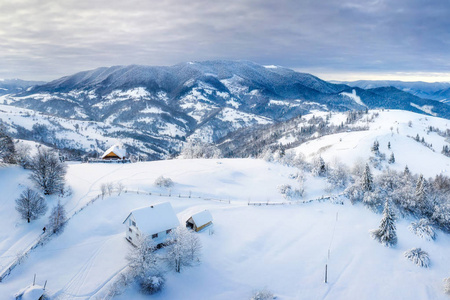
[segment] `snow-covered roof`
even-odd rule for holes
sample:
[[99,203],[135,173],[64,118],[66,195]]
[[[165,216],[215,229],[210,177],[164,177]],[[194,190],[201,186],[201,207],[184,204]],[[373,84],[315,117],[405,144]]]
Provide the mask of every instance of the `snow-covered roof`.
[[35,300],[40,299],[40,298],[44,293],[45,292],[43,287],[38,285],[32,285],[34,286],[29,286],[23,289],[18,293],[14,296],[17,298],[19,298],[22,300]]
[[133,210],[125,220],[124,223],[126,222],[128,218],[132,215],[136,223],[136,227],[138,228],[141,233],[149,234],[153,234],[161,232],[179,226],[179,221],[170,203],[168,202],[165,202]]
[[103,158],[112,152],[122,159],[126,157],[126,150],[122,147],[124,146],[120,144],[116,144],[106,150],[102,156],[102,158]]
[[204,210],[195,214],[191,217],[195,223],[197,227],[199,227],[206,224],[210,222],[212,222],[212,216],[208,210]]

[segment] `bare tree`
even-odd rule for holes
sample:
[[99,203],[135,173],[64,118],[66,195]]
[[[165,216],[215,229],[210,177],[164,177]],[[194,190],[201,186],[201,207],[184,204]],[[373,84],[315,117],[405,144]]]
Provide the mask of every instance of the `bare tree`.
[[193,233],[189,231],[184,227],[178,227],[170,233],[170,240],[166,256],[165,258],[167,262],[169,267],[177,272],[181,272],[182,268],[192,266],[199,262],[200,254],[202,246],[198,237]]
[[116,190],[119,196],[121,194],[125,187],[123,184],[124,183],[118,182],[117,182],[116,186]]
[[36,185],[40,187],[45,195],[49,195],[62,190],[64,187],[66,171],[67,168],[65,164],[61,162],[57,155],[53,150],[49,149],[45,149],[39,148],[37,154],[32,159],[30,163],[30,168],[32,172],[30,176],[31,180],[35,182]]
[[105,183],[101,184],[100,188],[101,190],[102,200],[104,197],[107,193],[107,185],[108,184]]
[[19,198],[15,200],[16,202],[16,209],[21,215],[22,219],[26,219],[29,224],[33,220],[37,219],[41,216],[44,215],[48,208],[44,198],[40,194],[28,187],[21,194]]
[[63,205],[58,201],[57,205],[53,208],[49,218],[49,228],[51,228],[54,234],[55,233],[61,231],[66,223],[67,219],[66,214],[66,212]]

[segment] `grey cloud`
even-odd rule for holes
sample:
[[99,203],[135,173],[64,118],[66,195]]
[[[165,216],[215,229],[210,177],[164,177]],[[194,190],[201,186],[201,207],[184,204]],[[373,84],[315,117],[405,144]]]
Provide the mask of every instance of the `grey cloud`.
[[48,80],[75,72],[101,66],[135,64],[168,65],[191,60],[218,59],[244,59],[266,64],[277,64],[302,70],[314,68],[336,72],[340,71],[409,72],[448,72],[450,65],[449,43],[450,39],[450,4],[446,1],[403,0],[301,1],[296,0],[264,1],[190,1],[178,0],[156,1],[77,1],[73,0],[57,1],[22,0],[8,3],[0,3],[0,78],[17,77]]

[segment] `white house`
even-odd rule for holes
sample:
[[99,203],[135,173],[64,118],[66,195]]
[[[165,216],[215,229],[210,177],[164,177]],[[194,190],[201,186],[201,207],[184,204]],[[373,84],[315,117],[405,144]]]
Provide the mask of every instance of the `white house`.
[[173,229],[179,226],[179,221],[170,203],[168,202],[161,203],[133,210],[122,223],[126,225],[126,239],[135,245],[135,241],[144,234],[152,238],[156,245],[162,244],[166,242],[167,236]]
[[127,153],[123,145],[119,144],[116,144],[114,145],[105,151],[101,158],[105,160],[121,160],[126,159],[127,155]]
[[212,217],[209,211],[208,210],[204,210],[193,215],[186,221],[186,227],[190,228],[196,231],[197,232],[208,226],[212,224]]

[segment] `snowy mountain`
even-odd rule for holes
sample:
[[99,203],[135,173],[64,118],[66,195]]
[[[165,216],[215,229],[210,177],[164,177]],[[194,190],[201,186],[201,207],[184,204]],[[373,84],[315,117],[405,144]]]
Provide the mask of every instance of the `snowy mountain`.
[[[437,101],[423,99],[394,88],[359,89],[340,84],[332,84],[309,74],[301,73],[283,67],[265,66],[246,61],[206,61],[184,63],[168,67],[159,67],[132,65],[103,68],[82,72],[30,88],[25,91],[0,96],[0,104],[36,111],[36,116],[52,116],[55,127],[65,127],[64,122],[68,119],[78,122],[93,122],[101,128],[112,129],[100,131],[96,139],[102,142],[72,149],[86,153],[111,139],[123,139],[134,140],[136,144],[131,143],[132,153],[145,155],[152,159],[167,158],[172,153],[177,153],[185,140],[189,138],[198,138],[206,142],[216,142],[238,130],[256,125],[264,125],[286,121],[297,116],[307,114],[312,111],[336,111],[363,110],[370,108],[402,109],[420,113],[450,118],[450,107]],[[17,130],[14,118],[4,109],[3,123],[14,133],[16,138],[30,138],[35,132]],[[59,140],[67,140],[61,144],[72,145],[71,138],[60,135]],[[54,143],[44,141],[51,145],[58,146]]]
[[26,81],[18,79],[0,79],[0,95],[19,93],[25,91],[29,88],[37,85],[41,85],[45,83],[46,82],[38,81]]
[[446,82],[437,82],[433,83],[423,82],[414,82],[392,81],[387,80],[381,81],[363,80],[358,81],[352,81],[340,82],[353,87],[358,87],[364,89],[372,89],[382,87],[394,87],[398,89],[403,91],[425,99],[430,99],[440,101],[446,103],[450,101],[450,83]]

